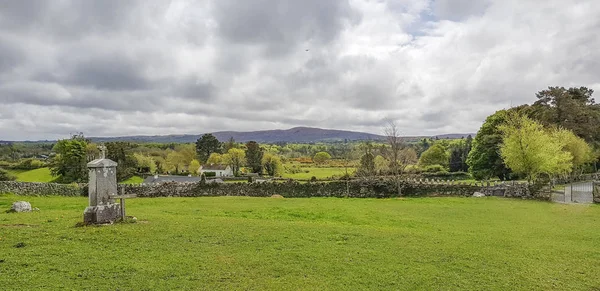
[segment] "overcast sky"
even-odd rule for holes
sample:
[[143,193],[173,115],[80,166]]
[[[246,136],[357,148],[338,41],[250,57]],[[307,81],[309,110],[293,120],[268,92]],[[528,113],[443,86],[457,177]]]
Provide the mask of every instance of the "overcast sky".
[[384,118],[395,119],[405,135],[476,132],[486,116],[500,109],[535,101],[535,92],[550,86],[588,86],[600,93],[600,7],[597,0],[291,0],[122,1],[0,0],[0,140],[27,140],[66,138],[70,133],[83,132],[87,136],[200,133],[223,130],[285,129],[296,126],[305,126],[365,131],[380,134]]

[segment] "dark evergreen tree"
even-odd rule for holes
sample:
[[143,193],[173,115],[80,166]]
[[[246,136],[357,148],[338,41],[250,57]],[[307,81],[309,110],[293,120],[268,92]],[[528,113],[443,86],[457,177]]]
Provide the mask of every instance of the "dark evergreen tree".
[[196,145],[196,150],[201,163],[204,164],[208,159],[212,153],[221,153],[221,144],[215,136],[211,134],[204,134],[201,138],[197,140]]
[[254,141],[249,141],[251,142],[246,143],[246,162],[247,164],[251,169],[253,173],[261,173],[262,171],[262,166],[263,150],[258,143]]

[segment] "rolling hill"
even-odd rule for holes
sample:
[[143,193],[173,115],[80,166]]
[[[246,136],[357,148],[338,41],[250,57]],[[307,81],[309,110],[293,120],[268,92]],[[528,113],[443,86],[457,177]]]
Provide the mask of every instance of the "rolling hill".
[[[317,142],[321,142],[369,140],[384,140],[384,136],[368,133],[351,131],[303,127],[296,127],[286,130],[267,130],[243,132],[233,131],[221,131],[211,133],[221,141],[225,141],[231,138],[238,142],[256,141],[260,143],[291,142],[289,143]],[[202,136],[201,135],[166,135],[144,136],[101,137],[91,137],[90,139],[95,142],[107,142],[118,141],[141,142],[174,143],[187,143],[194,142]],[[447,134],[436,136],[441,139],[449,138],[450,139],[465,137],[469,134]],[[414,137],[406,137],[407,140],[416,140],[427,136],[416,136]]]

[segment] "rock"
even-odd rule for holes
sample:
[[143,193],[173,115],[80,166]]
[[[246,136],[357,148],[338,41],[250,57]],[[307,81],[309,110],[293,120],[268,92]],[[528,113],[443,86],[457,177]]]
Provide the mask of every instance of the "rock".
[[487,196],[483,193],[479,192],[475,192],[472,196],[473,197],[484,197]]
[[285,198],[281,195],[275,194],[276,195],[272,195],[271,198]]
[[32,210],[31,204],[29,202],[23,201],[18,201],[13,203],[10,211],[13,212],[31,212]]

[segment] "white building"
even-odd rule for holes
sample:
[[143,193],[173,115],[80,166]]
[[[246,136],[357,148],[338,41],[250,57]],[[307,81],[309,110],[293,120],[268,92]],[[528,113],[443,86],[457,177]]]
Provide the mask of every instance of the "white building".
[[209,172],[214,172],[216,177],[229,177],[234,176],[234,174],[230,166],[220,165],[216,165],[212,164],[210,165],[205,165],[200,167],[199,172],[201,175],[206,173]]

